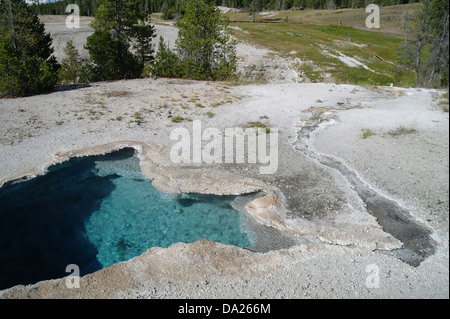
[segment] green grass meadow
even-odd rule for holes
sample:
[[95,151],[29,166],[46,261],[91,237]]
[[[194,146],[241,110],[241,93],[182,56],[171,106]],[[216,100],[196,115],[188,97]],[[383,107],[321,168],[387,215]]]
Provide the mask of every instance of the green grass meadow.
[[[403,13],[410,10],[408,6],[383,7],[384,12],[393,12],[400,17],[390,20],[388,28],[383,29],[383,10],[381,14],[381,29],[365,29],[365,16],[363,9],[347,9],[339,11],[346,14],[347,20],[337,19],[333,11],[323,10],[283,11],[273,12],[269,18],[263,18],[269,15],[259,15],[256,22],[252,22],[252,16],[246,13],[235,13],[229,15],[231,26],[239,27],[232,29],[234,36],[251,43],[261,45],[274,51],[281,55],[297,57],[308,63],[304,64],[300,67],[306,76],[313,82],[320,82],[325,72],[337,83],[365,85],[388,85],[393,83],[397,86],[412,86],[414,82],[414,75],[412,70],[403,70],[399,73],[397,54],[398,48],[404,40],[399,22]],[[340,53],[348,57],[355,58],[372,70],[367,70],[361,66],[355,67],[348,66],[337,57]],[[346,21],[352,21],[353,26],[346,26]]]

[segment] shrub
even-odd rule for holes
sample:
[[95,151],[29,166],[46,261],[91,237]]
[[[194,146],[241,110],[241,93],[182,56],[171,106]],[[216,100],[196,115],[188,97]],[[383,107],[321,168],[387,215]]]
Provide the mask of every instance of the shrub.
[[64,85],[68,84],[72,84],[87,83],[91,77],[90,72],[90,67],[87,62],[81,58],[78,51],[74,45],[72,40],[68,40],[64,49],[65,56],[61,63],[61,68],[58,73],[59,84],[60,83]]
[[57,74],[52,64],[45,60],[34,57],[27,56],[23,54],[18,50],[13,49],[2,41],[0,43],[0,74],[3,74],[0,78],[0,96],[8,97],[25,96],[51,91],[54,87],[57,81]]
[[170,8],[166,8],[163,10],[162,19],[167,20],[173,20],[174,18],[174,14],[172,9]]
[[180,62],[177,56],[174,51],[172,51],[164,41],[164,38],[161,36],[155,61],[152,66],[152,74],[156,76],[165,77],[171,78],[182,77],[181,69],[180,66]]
[[218,8],[204,0],[188,0],[184,8],[184,17],[176,23],[179,29],[179,36],[176,42],[176,46],[174,52],[167,47],[163,39],[160,40],[159,49],[153,69],[155,75],[166,77],[179,77],[197,80],[225,80],[231,77],[234,73],[236,69],[236,51],[235,46],[228,31],[228,20],[222,17]]
[[0,95],[9,97],[33,95],[52,90],[56,84],[57,80],[57,73],[59,66],[56,59],[53,55],[52,40],[49,34],[45,32],[45,27],[39,20],[36,14],[32,12],[29,6],[22,1],[17,1],[5,0],[0,3]]
[[204,0],[187,0],[185,7],[185,13],[182,19],[178,20],[176,24],[179,28],[178,38],[176,44],[176,51],[181,62],[182,73],[184,77],[199,80],[223,80],[228,78],[235,72],[236,66],[236,52],[234,43],[231,39],[228,29],[229,20],[222,17],[218,8]]
[[[89,52],[91,60],[93,64],[93,80],[98,81],[137,78],[141,76],[145,65],[153,61],[153,51],[151,43],[154,36],[154,28],[149,22],[149,15],[144,11],[140,0],[99,0],[99,6],[95,14],[95,20],[91,25],[95,31],[87,40],[86,48]],[[133,45],[134,53],[129,49]]]
[[142,66],[137,59],[129,50],[129,45],[121,39],[114,39],[108,31],[96,30],[91,36],[87,38],[86,48],[89,52],[91,60],[93,64],[92,70],[93,72],[92,76],[94,81],[116,80],[136,78],[140,76],[142,71]]

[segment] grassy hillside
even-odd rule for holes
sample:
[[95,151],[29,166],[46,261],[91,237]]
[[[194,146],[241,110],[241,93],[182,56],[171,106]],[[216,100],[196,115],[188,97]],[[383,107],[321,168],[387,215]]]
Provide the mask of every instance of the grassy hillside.
[[400,76],[398,75],[397,60],[397,49],[404,39],[401,29],[401,25],[407,11],[412,12],[414,6],[403,5],[381,8],[381,14],[380,29],[366,29],[365,20],[368,15],[363,9],[321,10],[284,11],[264,12],[260,13],[255,23],[251,22],[253,17],[246,13],[228,13],[235,37],[267,47],[283,55],[295,56],[308,62],[300,67],[305,75],[309,77],[311,81],[321,81],[326,77],[330,77],[338,83],[366,84],[371,85],[388,85],[392,83],[401,86],[413,86],[414,79],[412,71],[407,70]]
[[[272,11],[260,12],[256,18],[257,22],[285,23],[287,18],[288,23],[298,23],[320,25],[338,25],[341,21],[343,26],[347,26],[357,28],[366,29],[365,22],[368,13],[365,12],[365,8],[359,8],[355,9],[347,8],[342,9],[331,10],[317,9],[318,10],[308,9],[302,10]],[[380,28],[376,31],[383,32],[390,32],[397,33],[401,32],[401,28],[406,12],[411,13],[418,4],[414,4],[380,7]],[[253,20],[253,16],[247,13],[242,12],[240,13],[228,13],[227,15],[231,21],[243,21],[250,22]]]

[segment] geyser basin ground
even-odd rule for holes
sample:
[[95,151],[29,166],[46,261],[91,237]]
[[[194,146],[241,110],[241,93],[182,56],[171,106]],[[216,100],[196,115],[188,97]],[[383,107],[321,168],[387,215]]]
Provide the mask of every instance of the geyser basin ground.
[[[297,138],[296,127],[303,111],[313,106],[333,106],[349,97],[353,105],[370,98],[361,108],[337,112],[339,121],[321,132],[322,139],[308,144],[322,152],[342,159],[358,172],[373,181],[389,194],[423,208],[414,210],[414,215],[434,230],[433,238],[438,240],[438,251],[416,267],[414,267],[370,245],[389,235],[381,231],[365,207],[355,206],[354,210],[340,210],[311,221],[300,220],[297,226],[308,230],[307,239],[289,248],[273,250],[263,254],[213,242],[180,243],[164,249],[154,248],[127,262],[120,263],[80,278],[80,289],[67,289],[64,278],[0,291],[0,298],[342,298],[448,298],[448,113],[432,109],[432,91],[408,89],[405,95],[386,95],[384,89],[328,84],[273,84],[229,87],[219,91],[223,86],[216,83],[177,81],[170,79],[140,79],[93,84],[89,87],[24,98],[0,99],[0,129],[3,139],[14,139],[14,144],[0,144],[0,184],[23,176],[42,174],[42,168],[70,157],[104,154],[123,146],[131,146],[139,150],[142,171],[156,188],[159,174],[169,177],[168,185],[183,193],[198,192],[205,187],[212,193],[225,194],[224,189],[246,193],[242,181],[262,177],[249,166],[234,165],[214,167],[210,170],[173,166],[164,154],[172,147],[168,136],[177,125],[191,127],[192,123],[184,122],[173,125],[167,113],[193,119],[204,118],[204,127],[239,127],[245,121],[258,121],[260,116],[269,118],[270,126],[280,127],[280,164],[276,175],[263,178],[266,185],[252,181],[252,191],[264,190],[273,186],[279,187],[292,214],[299,214],[318,203],[327,205],[328,199],[342,198],[334,195],[339,184],[312,161],[308,161],[292,145]],[[228,90],[227,96],[243,96],[237,101],[216,107],[182,109],[169,100],[183,93],[198,92],[202,105],[209,105]],[[381,134],[402,125],[409,125],[412,116],[416,122],[416,133],[393,138]],[[366,288],[367,266],[374,264],[379,267],[380,288]],[[143,113],[146,124],[129,123],[135,111]],[[360,131],[366,127],[378,134],[362,140]],[[90,109],[106,113],[99,119],[91,119]],[[110,92],[130,92],[126,97],[108,97]],[[386,108],[400,112],[398,116],[386,116]],[[343,199],[344,209],[355,202]],[[155,174],[147,176],[146,167],[152,167]],[[372,114],[379,111],[381,116],[374,122]],[[203,115],[207,110],[215,113],[213,118]],[[430,126],[433,131],[422,129],[422,123]],[[206,178],[213,178],[220,173],[219,177],[206,184]],[[108,120],[123,115],[123,121]],[[166,100],[169,108],[159,108]],[[427,170],[430,165],[436,166],[432,173]],[[143,108],[155,110],[150,113],[142,112]],[[100,100],[103,104],[91,103]]]
[[252,246],[256,237],[246,226],[246,216],[230,207],[235,196],[220,196],[189,194],[173,195],[164,193],[153,187],[151,182],[142,175],[134,149],[126,148],[106,155],[78,158],[50,167],[48,173],[24,182],[7,183],[0,191],[0,290],[19,284],[31,284],[42,280],[58,278],[66,275],[65,270],[68,264],[78,264],[82,276],[121,261],[129,260],[152,247],[167,247],[176,242],[191,243],[203,238],[241,247]]

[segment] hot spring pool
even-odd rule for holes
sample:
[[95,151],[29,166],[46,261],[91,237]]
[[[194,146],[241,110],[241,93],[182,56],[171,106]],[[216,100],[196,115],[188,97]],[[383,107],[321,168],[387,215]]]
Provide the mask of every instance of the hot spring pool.
[[151,247],[166,247],[177,242],[189,243],[205,238],[226,244],[242,247],[252,246],[256,237],[246,226],[246,216],[231,207],[234,196],[217,196],[193,194],[170,195],[159,191],[142,174],[134,149],[126,148],[106,155],[78,158],[50,167],[47,174],[26,181],[6,183],[0,190],[0,290],[19,284],[31,284],[42,280],[58,278],[68,275],[65,271],[68,264],[79,265],[81,275],[87,274],[121,261],[126,261],[144,252]]

